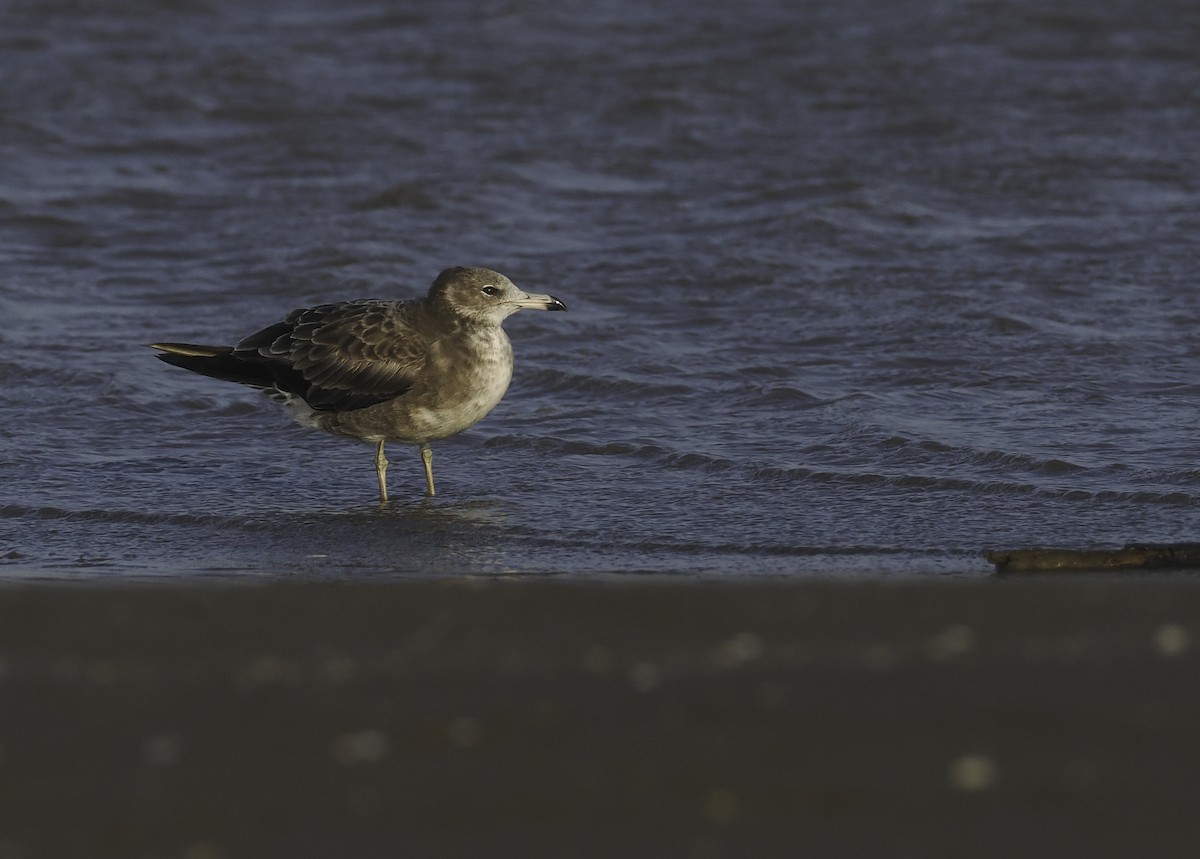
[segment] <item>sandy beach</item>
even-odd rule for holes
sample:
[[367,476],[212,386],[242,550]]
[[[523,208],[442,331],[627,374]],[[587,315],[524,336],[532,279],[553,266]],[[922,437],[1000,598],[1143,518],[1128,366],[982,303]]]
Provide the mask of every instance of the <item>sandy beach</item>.
[[25,586],[0,592],[0,858],[44,857],[571,856],[1189,856],[1195,844],[1200,708],[1200,588],[1189,578],[724,583],[507,581],[364,585]]

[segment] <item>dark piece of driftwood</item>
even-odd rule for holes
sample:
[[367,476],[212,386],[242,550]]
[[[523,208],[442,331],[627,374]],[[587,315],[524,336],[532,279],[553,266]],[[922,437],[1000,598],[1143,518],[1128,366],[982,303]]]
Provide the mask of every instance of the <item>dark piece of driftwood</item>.
[[984,557],[1002,573],[1047,572],[1079,572],[1117,570],[1154,570],[1200,568],[1200,543],[1180,543],[1176,544],[1128,544],[1122,548],[1100,549],[1031,548],[1027,549],[986,551]]

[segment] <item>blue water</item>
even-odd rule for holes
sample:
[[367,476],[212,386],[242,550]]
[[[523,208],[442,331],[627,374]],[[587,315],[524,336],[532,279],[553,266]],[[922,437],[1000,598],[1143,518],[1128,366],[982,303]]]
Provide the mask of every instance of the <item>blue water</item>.
[[[849,576],[987,575],[981,549],[1198,539],[1197,399],[1200,389],[1200,116],[1200,7],[1190,2],[1070,4],[1061,12],[1035,2],[442,2],[187,2],[17,3],[0,8],[0,433],[0,576],[15,578],[345,577],[514,575]],[[525,289],[561,296],[570,314],[520,314],[507,325],[518,359],[513,386],[497,411],[467,433],[434,446],[440,495],[427,501],[416,450],[390,448],[393,505],[378,509],[370,448],[302,429],[255,392],[163,366],[141,344],[161,340],[231,343],[301,306],[344,298],[419,296],[440,269],[463,263],[499,268]]]

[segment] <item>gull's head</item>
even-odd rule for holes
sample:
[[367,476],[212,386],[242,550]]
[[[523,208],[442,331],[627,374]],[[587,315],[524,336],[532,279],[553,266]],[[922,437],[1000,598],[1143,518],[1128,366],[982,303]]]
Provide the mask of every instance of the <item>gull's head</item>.
[[560,300],[550,295],[527,293],[521,290],[505,276],[490,269],[475,267],[454,267],[441,272],[430,288],[429,299],[440,310],[468,320],[484,324],[499,324],[506,318],[521,309],[532,309],[565,311],[566,307]]

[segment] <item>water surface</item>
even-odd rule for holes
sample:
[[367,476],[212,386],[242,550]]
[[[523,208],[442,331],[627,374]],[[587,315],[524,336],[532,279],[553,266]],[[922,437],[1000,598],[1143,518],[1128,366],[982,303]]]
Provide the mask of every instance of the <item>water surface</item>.
[[[10,578],[351,577],[498,575],[862,576],[987,574],[981,548],[1197,540],[1196,406],[1200,361],[1196,234],[1200,226],[1200,12],[1191,2],[1113,3],[1055,14],[1036,2],[465,3],[17,2],[0,11],[0,313],[1,433],[0,574]],[[254,392],[164,367],[141,344],[158,340],[232,342],[302,305],[348,298],[417,296],[442,267],[488,264],[529,290],[560,295],[570,314],[520,314],[508,323],[518,362],[510,394],[483,424],[434,448],[440,495],[427,501],[416,450],[390,449],[393,506],[377,509],[371,448],[304,431]]]

